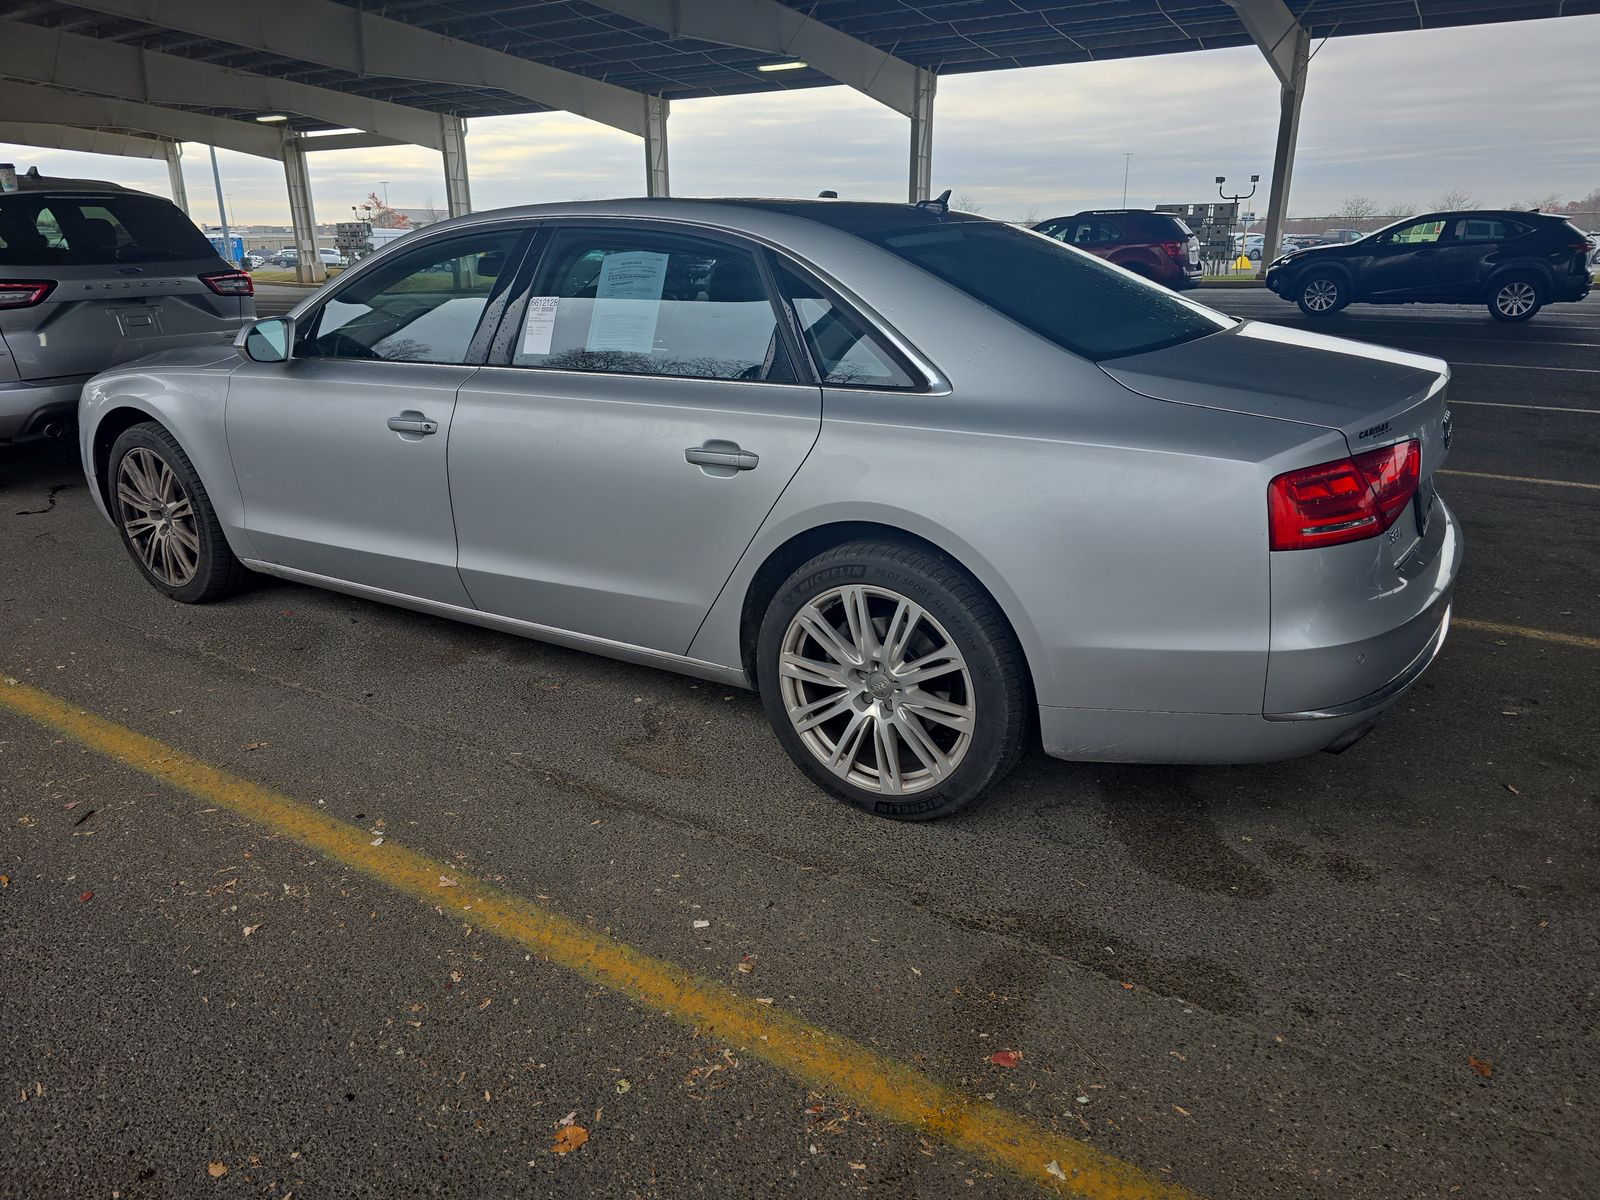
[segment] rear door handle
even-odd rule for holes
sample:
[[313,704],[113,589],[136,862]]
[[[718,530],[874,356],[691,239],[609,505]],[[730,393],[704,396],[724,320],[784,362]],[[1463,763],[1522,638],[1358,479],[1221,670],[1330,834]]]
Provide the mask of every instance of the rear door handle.
[[397,416],[389,418],[387,422],[388,429],[400,433],[410,433],[422,435],[430,435],[439,431],[437,422],[423,418],[419,416]]
[[687,463],[703,466],[710,466],[732,468],[739,470],[752,470],[758,466],[759,458],[755,453],[744,451],[735,447],[730,449],[701,446],[684,450]]

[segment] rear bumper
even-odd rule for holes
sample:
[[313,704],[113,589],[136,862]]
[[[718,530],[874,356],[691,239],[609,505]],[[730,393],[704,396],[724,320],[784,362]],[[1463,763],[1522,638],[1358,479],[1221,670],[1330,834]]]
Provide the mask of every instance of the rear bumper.
[[0,442],[22,440],[43,435],[50,425],[57,422],[70,427],[75,417],[77,404],[83,386],[91,376],[85,375],[41,380],[0,383]]
[[1559,282],[1552,297],[1553,302],[1571,302],[1580,301],[1590,294],[1593,284],[1591,275],[1586,274],[1579,276],[1571,277]]
[[1277,761],[1325,750],[1342,751],[1372,729],[1383,712],[1396,703],[1427,669],[1443,646],[1448,628],[1450,611],[1447,605],[1440,623],[1422,652],[1389,682],[1366,697],[1323,710],[1263,715],[1140,712],[1039,707],[1041,734],[1044,751],[1055,757],[1072,760],[1141,763],[1236,764]]

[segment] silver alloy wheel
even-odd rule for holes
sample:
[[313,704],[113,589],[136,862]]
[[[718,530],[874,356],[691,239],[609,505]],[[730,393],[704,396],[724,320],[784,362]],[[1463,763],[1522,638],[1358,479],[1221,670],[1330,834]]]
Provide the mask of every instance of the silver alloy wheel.
[[117,477],[117,495],[124,531],[147,570],[170,587],[182,587],[193,579],[199,569],[201,546],[192,502],[171,466],[153,450],[137,445],[122,458]]
[[1311,280],[1304,289],[1304,301],[1307,308],[1317,312],[1326,312],[1332,309],[1338,300],[1338,286],[1333,280],[1324,277]]
[[1497,310],[1503,315],[1509,317],[1516,317],[1524,315],[1530,311],[1536,303],[1537,295],[1533,285],[1525,281],[1517,280],[1506,283],[1497,291],[1495,301]]
[[836,776],[857,787],[887,795],[908,795],[934,786],[951,776],[971,746],[976,719],[975,694],[970,670],[951,636],[933,616],[913,601],[887,588],[848,584],[813,596],[791,619],[780,647],[779,680],[784,707],[803,744]]

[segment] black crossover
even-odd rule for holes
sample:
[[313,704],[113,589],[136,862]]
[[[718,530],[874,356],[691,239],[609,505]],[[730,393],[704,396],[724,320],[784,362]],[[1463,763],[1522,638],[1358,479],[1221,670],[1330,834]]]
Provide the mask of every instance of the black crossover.
[[1587,237],[1562,217],[1520,211],[1474,211],[1431,214],[1409,218],[1350,243],[1320,246],[1288,252],[1271,263],[1266,274],[1267,287],[1311,316],[1328,316],[1353,302],[1486,304],[1494,317],[1503,321],[1526,321],[1545,304],[1582,300],[1591,289]]

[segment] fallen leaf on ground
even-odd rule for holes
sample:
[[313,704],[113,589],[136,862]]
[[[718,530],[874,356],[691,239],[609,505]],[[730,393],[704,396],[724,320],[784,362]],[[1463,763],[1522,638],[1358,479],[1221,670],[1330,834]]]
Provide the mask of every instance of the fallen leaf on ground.
[[208,1163],[207,1172],[210,1177],[215,1179],[220,1178],[227,1174],[228,1168],[225,1163],[218,1161]]
[[1045,1165],[1045,1172],[1055,1178],[1065,1181],[1068,1177],[1056,1160],[1052,1160]]
[[1013,1050],[1004,1050],[990,1056],[989,1061],[995,1065],[1007,1068],[1014,1068],[1019,1065],[1024,1056],[1022,1052]]
[[1493,1071],[1493,1067],[1491,1063],[1469,1055],[1468,1063],[1472,1070],[1484,1078],[1488,1078],[1492,1077]]
[[1190,1117],[1191,1113],[1186,1109],[1180,1106],[1174,1104],[1172,1107],[1177,1113],[1185,1117]]
[[619,1094],[624,1094],[631,1090],[632,1085],[630,1081],[626,1079],[619,1079],[616,1084],[616,1092]]
[[440,875],[438,881],[438,886],[442,888],[445,887],[454,887],[458,886],[457,881],[453,878],[444,875]]
[[856,1171],[865,1171],[867,1168],[866,1164],[852,1161],[848,1163],[849,1169]]
[[577,1114],[576,1110],[572,1110],[557,1122],[558,1127],[564,1127],[573,1125],[576,1119]]
[[262,923],[258,923],[254,925],[248,925],[243,927],[243,937],[249,937],[255,933],[260,928]]
[[80,903],[91,901],[94,895],[93,891],[85,891],[80,894]]
[[80,802],[76,800],[64,803],[63,808],[69,811],[77,807]]
[[0,874],[0,887],[9,887],[10,880],[8,875]]
[[584,1127],[574,1124],[561,1127],[555,1137],[553,1147],[553,1152],[559,1155],[565,1155],[584,1145],[589,1139],[589,1134]]
[[1520,790],[1514,785],[1506,782],[1505,786],[1508,791],[1515,795],[1520,795]]

